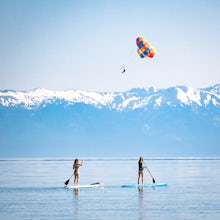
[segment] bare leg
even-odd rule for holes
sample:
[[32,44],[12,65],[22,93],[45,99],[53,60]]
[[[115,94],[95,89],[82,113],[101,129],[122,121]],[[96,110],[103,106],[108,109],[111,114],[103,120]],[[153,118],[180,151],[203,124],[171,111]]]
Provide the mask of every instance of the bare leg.
[[141,177],[142,186],[144,182],[144,172],[139,172],[138,175],[138,186],[140,183],[140,179]]
[[74,178],[74,185],[76,185],[77,179],[77,175],[75,173]]
[[78,172],[76,175],[76,183],[74,184],[78,185],[79,184],[80,174]]
[[144,183],[144,172],[141,172],[142,180],[142,186]]
[[138,174],[138,186],[140,182],[140,171]]

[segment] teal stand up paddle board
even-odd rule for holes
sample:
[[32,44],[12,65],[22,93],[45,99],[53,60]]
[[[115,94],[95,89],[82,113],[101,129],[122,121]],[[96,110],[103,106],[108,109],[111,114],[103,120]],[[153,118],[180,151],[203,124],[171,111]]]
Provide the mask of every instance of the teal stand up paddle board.
[[123,185],[120,187],[127,188],[133,188],[148,187],[165,187],[169,184],[165,183],[156,183],[152,184],[142,184],[144,185],[140,184],[138,184],[134,185],[136,184],[132,185]]

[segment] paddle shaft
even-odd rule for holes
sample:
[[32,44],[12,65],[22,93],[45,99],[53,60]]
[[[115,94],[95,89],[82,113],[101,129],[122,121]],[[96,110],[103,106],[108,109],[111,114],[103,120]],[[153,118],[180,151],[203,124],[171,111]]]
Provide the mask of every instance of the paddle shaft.
[[144,162],[145,167],[149,173],[152,178],[153,183],[155,183],[155,180],[152,175],[149,169]]

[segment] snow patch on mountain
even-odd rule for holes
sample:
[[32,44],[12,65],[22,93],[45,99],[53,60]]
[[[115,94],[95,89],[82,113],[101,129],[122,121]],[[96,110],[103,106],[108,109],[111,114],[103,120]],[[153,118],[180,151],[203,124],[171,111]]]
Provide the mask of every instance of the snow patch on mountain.
[[201,102],[200,91],[189,87],[184,87],[183,89],[179,88],[177,88],[177,99],[179,99],[183,104],[188,105],[192,104],[193,102],[200,106],[202,106]]
[[155,102],[155,106],[160,106],[162,101],[162,97],[160,97],[156,99]]

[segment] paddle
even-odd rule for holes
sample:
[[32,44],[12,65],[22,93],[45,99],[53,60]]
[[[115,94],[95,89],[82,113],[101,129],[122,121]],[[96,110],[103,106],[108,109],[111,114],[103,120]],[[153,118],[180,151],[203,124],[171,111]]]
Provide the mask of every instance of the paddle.
[[63,184],[67,185],[68,185],[68,184],[70,180],[74,174],[74,172],[69,179]]
[[152,175],[150,171],[144,162],[145,167],[148,171],[149,173],[152,178],[153,183],[155,183],[156,182]]

